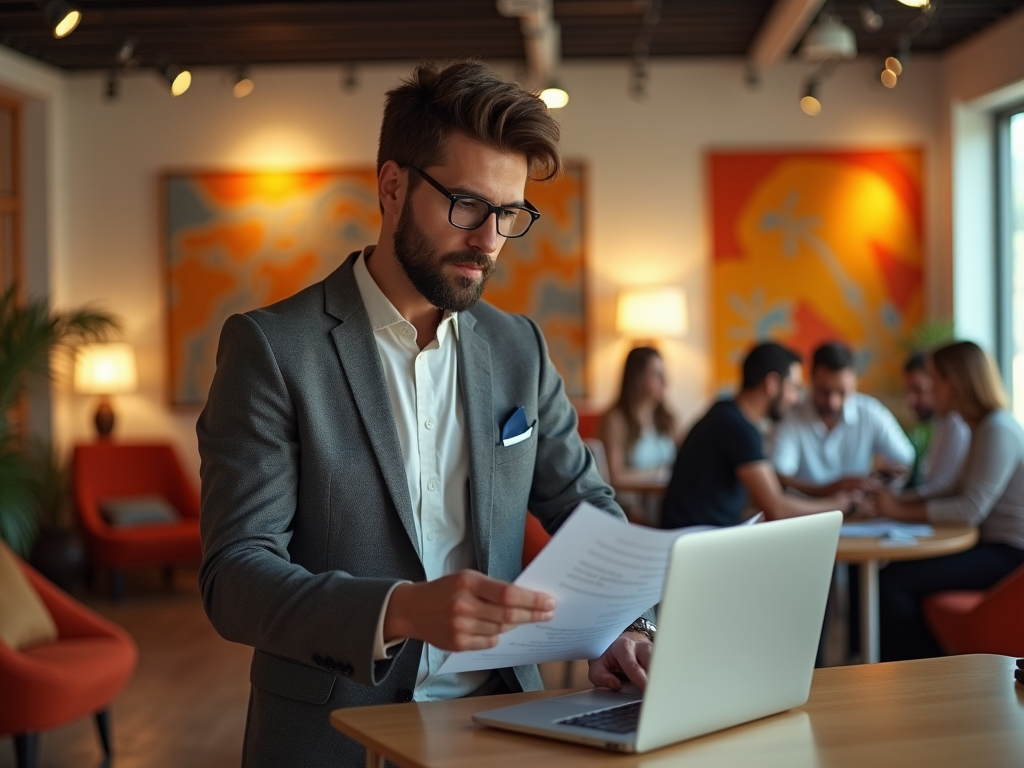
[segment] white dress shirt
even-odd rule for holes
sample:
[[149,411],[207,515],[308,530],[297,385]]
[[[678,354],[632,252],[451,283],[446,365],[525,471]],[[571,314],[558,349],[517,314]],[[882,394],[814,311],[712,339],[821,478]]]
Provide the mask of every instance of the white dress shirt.
[[920,466],[920,475],[924,480],[912,490],[922,497],[938,496],[953,488],[957,481],[969,452],[971,441],[971,430],[956,411],[951,411],[945,415],[936,415],[934,429],[927,453]]
[[[436,337],[420,351],[415,327],[401,316],[374,281],[364,262],[373,253],[370,245],[354,263],[354,277],[373,330],[384,373],[402,451],[422,563],[428,582],[463,569],[478,568],[469,504],[469,453],[464,410],[458,383],[457,352],[458,314],[447,312],[437,328]],[[424,643],[413,697],[418,701],[457,698],[474,692],[490,678],[490,671],[438,676],[436,671],[448,654]],[[383,658],[383,617],[387,607],[387,600],[378,623],[377,658]]]
[[891,463],[912,466],[915,456],[914,448],[891,412],[875,398],[861,393],[853,393],[846,397],[838,422],[831,430],[827,429],[810,399],[790,411],[777,428],[773,444],[772,461],[778,473],[813,485],[825,485],[847,476],[868,476],[873,469],[876,457],[881,457]]

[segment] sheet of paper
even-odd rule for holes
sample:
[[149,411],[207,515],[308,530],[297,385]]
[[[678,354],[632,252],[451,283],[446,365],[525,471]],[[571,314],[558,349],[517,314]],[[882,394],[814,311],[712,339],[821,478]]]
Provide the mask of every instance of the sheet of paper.
[[844,523],[841,528],[841,537],[852,538],[878,538],[900,540],[911,540],[921,537],[934,535],[934,529],[929,524],[909,523],[882,518],[862,522]]
[[540,553],[515,581],[517,585],[551,594],[557,601],[554,619],[549,622],[519,626],[502,635],[493,649],[452,653],[440,667],[439,674],[490,669],[554,661],[597,658],[631,622],[661,600],[670,551],[673,543],[679,536],[711,529],[705,526],[673,530],[661,530],[628,524],[584,502],[574,512]]

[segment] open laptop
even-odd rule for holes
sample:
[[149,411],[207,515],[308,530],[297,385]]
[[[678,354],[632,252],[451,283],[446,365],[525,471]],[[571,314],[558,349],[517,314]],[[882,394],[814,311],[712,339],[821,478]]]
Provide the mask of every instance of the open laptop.
[[808,697],[843,514],[831,512],[749,526],[721,529],[680,537],[673,546],[659,615],[658,630],[645,693],[599,689],[478,713],[473,720],[483,725],[570,741],[620,752],[644,752],[802,705]]

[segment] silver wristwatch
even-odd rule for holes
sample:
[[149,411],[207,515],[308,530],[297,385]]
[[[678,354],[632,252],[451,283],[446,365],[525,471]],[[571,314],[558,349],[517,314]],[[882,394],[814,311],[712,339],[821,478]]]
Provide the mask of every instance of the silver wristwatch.
[[656,625],[643,617],[635,619],[623,632],[635,632],[645,635],[653,644],[657,630]]

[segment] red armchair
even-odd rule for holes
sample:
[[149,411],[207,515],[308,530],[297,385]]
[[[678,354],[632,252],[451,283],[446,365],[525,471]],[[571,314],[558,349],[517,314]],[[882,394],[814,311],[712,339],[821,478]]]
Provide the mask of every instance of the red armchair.
[[939,644],[949,653],[956,654],[982,653],[1015,656],[1024,656],[1024,585],[1024,567],[1018,569],[986,591],[950,591],[933,594],[924,600],[923,606],[926,619]]
[[18,564],[54,619],[58,629],[58,640],[19,651],[0,642],[0,734],[14,734],[18,768],[33,768],[37,754],[39,732],[61,726],[88,715],[95,715],[104,752],[110,757],[109,706],[131,677],[138,655],[136,644],[125,631],[78,603],[20,560]]
[[[187,477],[171,446],[164,444],[133,444],[98,443],[76,446],[73,459],[73,481],[76,511],[90,553],[93,566],[111,571],[114,597],[123,595],[125,569],[150,566],[172,566],[176,564],[197,563],[202,559],[199,529],[200,504],[198,492]],[[109,525],[100,513],[99,504],[101,499],[142,495],[157,494],[164,496],[181,515],[181,520],[171,524],[114,527]]]

